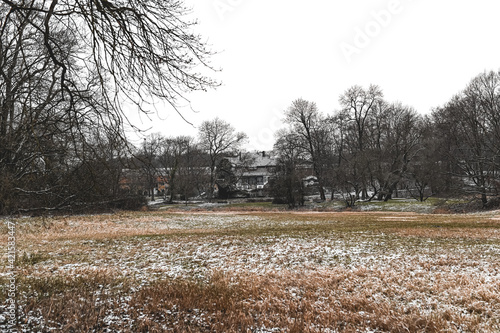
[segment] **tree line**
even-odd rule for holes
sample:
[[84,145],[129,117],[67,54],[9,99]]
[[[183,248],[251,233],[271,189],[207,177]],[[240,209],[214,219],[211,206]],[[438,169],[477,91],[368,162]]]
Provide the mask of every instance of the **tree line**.
[[[430,115],[422,115],[410,106],[385,100],[381,88],[375,85],[351,87],[339,96],[340,109],[329,115],[321,113],[314,102],[297,98],[283,114],[287,127],[277,133],[274,148],[277,158],[273,176],[267,190],[275,199],[293,206],[303,204],[305,192],[304,177],[313,174],[317,180],[316,189],[321,201],[340,197],[349,208],[359,200],[390,200],[396,191],[402,191],[422,202],[432,195],[449,196],[467,195],[480,198],[483,206],[487,206],[498,194],[499,177],[500,123],[499,102],[500,72],[482,72],[447,103],[434,109]],[[84,132],[86,136],[75,139],[69,127],[69,133],[56,131],[57,125],[66,124],[61,116],[61,124],[39,123],[40,129],[50,134],[20,140],[18,178],[10,177],[9,171],[15,164],[4,163],[8,152],[3,145],[2,206],[3,211],[52,210],[99,205],[133,208],[144,203],[144,195],[153,196],[159,192],[159,182],[164,182],[163,196],[170,203],[176,198],[189,198],[202,194],[208,199],[229,195],[238,179],[235,168],[226,158],[238,154],[248,137],[237,130],[220,118],[202,122],[197,137],[186,136],[170,137],[157,133],[147,136],[141,145],[133,147],[119,134],[88,126]],[[17,127],[3,122],[3,134]],[[250,162],[243,159],[240,166]],[[79,131],[86,125],[82,121]]]
[[[330,114],[321,113],[314,102],[298,98],[284,111],[283,120],[287,126],[276,134],[274,152],[277,157],[271,180],[266,190],[278,202],[287,203],[291,207],[303,204],[305,195],[312,193],[303,183],[306,176],[314,175],[317,182],[314,188],[320,200],[341,198],[349,208],[359,200],[390,200],[396,192],[423,202],[430,196],[466,196],[479,199],[483,208],[496,202],[499,190],[500,106],[500,72],[489,71],[479,74],[460,92],[444,105],[437,107],[428,115],[422,115],[410,106],[385,100],[382,89],[374,84],[368,87],[352,86],[339,96],[340,109]],[[157,134],[148,137],[136,155],[145,169],[147,165],[158,174],[162,169],[169,181],[169,202],[176,195],[186,198],[204,193],[210,199],[234,191],[238,179],[237,166],[229,164],[227,158],[236,155],[247,138],[244,133],[237,133],[233,127],[222,119],[217,118],[201,124],[197,138],[189,137],[166,138]],[[241,160],[239,167],[244,169],[247,160]],[[216,187],[220,192],[214,193]]]
[[[314,102],[297,98],[284,112],[285,128],[277,132],[274,147],[276,161],[272,176],[265,191],[278,202],[286,203],[291,207],[303,204],[307,190],[304,181],[305,176],[314,175],[316,182],[314,188],[320,200],[340,198],[347,207],[353,207],[358,200],[390,200],[397,191],[423,202],[432,195],[477,197],[485,208],[495,202],[499,194],[500,160],[500,72],[489,71],[479,74],[460,92],[444,105],[436,108],[428,115],[419,114],[415,109],[400,102],[385,101],[381,88],[375,85],[351,87],[339,96],[340,109],[330,114],[321,113]],[[188,136],[167,137],[157,132],[146,137],[141,145],[134,147],[122,136],[89,127],[85,130],[86,137],[75,140],[69,133],[50,132],[50,136],[33,137],[36,149],[21,141],[24,149],[17,152],[30,163],[17,171],[25,173],[19,179],[8,177],[9,165],[2,161],[2,208],[4,212],[89,208],[93,206],[136,208],[145,204],[145,196],[162,195],[167,202],[199,196],[209,199],[231,196],[238,179],[237,169],[243,170],[251,161],[240,158],[239,165],[231,164],[227,158],[239,155],[248,137],[220,118],[201,123],[196,137]],[[48,132],[52,127],[42,122],[40,128]]]
[[[278,202],[287,203],[291,207],[303,204],[305,195],[311,193],[304,183],[306,176],[314,175],[316,182],[314,188],[320,200],[340,198],[347,207],[353,207],[358,200],[390,200],[397,193],[423,201],[432,196],[479,198],[483,208],[497,201],[500,182],[500,72],[491,71],[481,73],[445,104],[435,108],[429,115],[422,115],[413,108],[400,102],[385,101],[382,89],[374,84],[366,88],[356,85],[349,88],[339,96],[340,108],[331,114],[323,114],[312,101],[296,99],[283,113],[283,121],[287,126],[276,133],[274,148],[276,163],[267,191]],[[170,201],[177,190],[185,197],[207,192],[207,198],[214,198],[214,188],[231,192],[238,179],[237,166],[228,164],[226,157],[235,155],[246,139],[245,133],[237,133],[231,125],[218,118],[203,123],[196,138],[186,137],[165,139],[158,135],[149,137],[149,144],[157,144],[156,154],[152,148],[150,165],[156,170],[170,170]],[[185,171],[195,166],[199,173],[185,177],[180,175],[181,170]],[[191,143],[190,149],[172,149],[179,141]],[[188,180],[193,181],[189,191],[181,189]],[[240,161],[242,167],[249,161]]]
[[314,102],[298,99],[285,111],[285,120],[288,127],[278,133],[275,147],[280,153],[279,176],[282,193],[288,193],[288,199],[293,205],[299,203],[303,191],[300,180],[302,176],[297,165],[308,163],[319,182],[319,193],[322,200],[326,199],[325,188],[331,189],[331,196],[337,195],[342,197],[347,206],[353,206],[357,200],[389,200],[398,189],[423,202],[431,195],[479,197],[483,208],[495,201],[499,193],[500,163],[500,71],[490,71],[479,74],[460,92],[444,105],[435,108],[430,115],[419,114],[415,109],[399,102],[385,101],[381,88],[375,85],[365,88],[354,85],[339,96],[340,109],[330,115],[321,114]]
[[[198,129],[198,137],[186,136],[168,137],[158,133],[152,134],[145,138],[143,144],[134,150],[125,170],[129,172],[129,175],[124,174],[122,179],[130,179],[134,177],[131,171],[136,170],[141,172],[135,173],[137,181],[128,190],[134,192],[141,188],[153,199],[155,194],[161,192],[166,201],[171,203],[176,198],[186,199],[197,196],[211,200],[219,196],[224,190],[229,191],[236,181],[234,169],[235,166],[228,162],[227,157],[237,155],[248,136],[242,132],[237,132],[233,126],[217,117],[212,120],[204,121]],[[159,182],[167,185],[160,190]]]
[[200,73],[211,69],[208,61],[212,53],[199,36],[192,32],[193,23],[186,19],[189,12],[180,1],[160,0],[133,1],[93,0],[35,0],[31,1],[1,0],[0,5],[0,213],[46,211],[83,207],[100,204],[120,204],[119,183],[121,166],[130,156],[124,129],[128,122],[123,105],[132,104],[142,113],[152,112],[153,103],[163,101],[177,110],[178,100],[184,101],[186,92],[214,87],[219,84]]

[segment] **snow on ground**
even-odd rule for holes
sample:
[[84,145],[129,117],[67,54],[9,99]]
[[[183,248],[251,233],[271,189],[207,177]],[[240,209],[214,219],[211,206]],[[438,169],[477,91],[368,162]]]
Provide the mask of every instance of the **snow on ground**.
[[[149,280],[164,277],[203,277],[213,271],[263,274],[285,270],[313,270],[340,267],[352,270],[362,267],[369,269],[392,269],[406,264],[409,270],[417,274],[421,268],[420,264],[442,260],[457,263],[448,267],[450,271],[465,271],[485,280],[498,279],[500,273],[489,270],[492,257],[500,259],[500,246],[498,242],[488,242],[465,239],[452,239],[445,242],[430,238],[411,238],[382,233],[366,232],[329,232],[321,235],[304,233],[289,235],[284,231],[259,234],[258,230],[308,224],[314,225],[315,221],[273,220],[261,216],[226,214],[180,214],[157,220],[134,222],[136,228],[143,228],[158,230],[186,230],[187,235],[143,236],[98,240],[67,240],[60,243],[67,248],[76,248],[83,243],[87,249],[81,253],[72,253],[72,258],[59,254],[65,251],[49,253],[47,260],[37,263],[32,274],[39,275],[47,272],[70,273],[85,269],[111,269],[126,277],[133,277],[145,283]],[[189,234],[189,230],[215,230],[221,233]],[[415,216],[397,217],[401,220],[415,220]],[[394,219],[390,216],[381,219]]]
[[[296,272],[305,274],[338,271],[360,274],[366,271],[374,276],[370,279],[380,281],[404,279],[409,280],[416,290],[411,290],[403,283],[394,283],[393,290],[402,299],[406,299],[405,306],[430,313],[447,298],[458,298],[463,291],[460,285],[449,287],[443,295],[430,295],[425,292],[438,288],[437,284],[461,282],[475,285],[479,294],[483,288],[500,288],[500,244],[498,240],[460,238],[405,237],[392,233],[369,230],[353,231],[330,229],[323,231],[287,232],[294,227],[319,224],[313,219],[271,219],[261,215],[201,213],[197,214],[174,214],[162,216],[157,218],[115,221],[116,228],[141,228],[160,231],[173,230],[177,233],[91,239],[59,239],[58,246],[40,261],[25,269],[28,277],[65,275],[74,276],[90,271],[107,271],[118,277],[130,278],[138,282],[137,289],[158,279],[171,278],[192,278],[205,280],[214,272],[223,272],[229,276],[279,274],[283,272]],[[462,304],[458,301],[451,304],[444,303],[454,312],[468,314],[470,304]],[[25,251],[42,253],[50,243],[41,241],[37,244],[26,245]],[[106,316],[105,321],[115,323],[125,319],[111,313]],[[67,228],[79,228],[81,221],[74,219],[66,222]],[[417,216],[396,216],[399,221],[414,221]],[[374,290],[373,298],[386,299],[390,296]],[[259,328],[254,332],[272,332],[273,329]],[[394,220],[393,216],[381,216],[380,220]],[[209,230],[206,234],[192,231]],[[291,291],[299,295],[300,291]]]

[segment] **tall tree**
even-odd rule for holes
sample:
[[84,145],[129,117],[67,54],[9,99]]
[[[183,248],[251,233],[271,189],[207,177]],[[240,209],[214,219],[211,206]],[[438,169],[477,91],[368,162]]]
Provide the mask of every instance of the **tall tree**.
[[367,139],[367,128],[369,124],[370,118],[376,108],[378,103],[382,101],[383,97],[382,89],[375,85],[370,85],[368,89],[364,89],[360,86],[355,85],[347,90],[340,96],[339,101],[342,108],[346,113],[346,114],[353,123],[353,128],[355,132],[355,138],[358,151],[364,151]]
[[[52,65],[60,70],[53,78],[60,86],[60,98],[72,100],[82,92],[82,88],[90,77],[95,75],[99,83],[99,88],[107,103],[108,109],[112,107],[114,112],[120,113],[120,100],[127,99],[145,111],[144,105],[150,105],[152,97],[157,97],[175,106],[178,99],[183,98],[186,91],[201,90],[216,85],[214,81],[200,73],[199,67],[208,67],[208,59],[211,54],[199,36],[191,31],[196,22],[186,21],[188,10],[180,0],[147,0],[143,1],[131,0],[120,1],[114,0],[56,0],[46,1],[40,0],[26,1],[2,0],[2,8],[6,18],[15,17],[22,22],[21,26],[12,29],[16,34],[20,27],[25,28],[39,36],[39,40]],[[80,42],[78,52],[71,54],[65,51],[67,47],[66,42],[60,38],[61,31]],[[2,34],[13,33],[3,27]]]
[[276,135],[276,141],[274,148],[278,155],[277,165],[275,169],[274,174],[270,181],[271,185],[271,194],[274,198],[274,201],[278,203],[286,203],[290,209],[304,204],[304,187],[303,178],[305,176],[301,167],[307,158],[307,152],[301,147],[302,139],[289,129],[282,129]]
[[446,187],[452,182],[447,171],[449,162],[442,151],[446,151],[446,147],[441,147],[439,143],[445,143],[439,138],[442,136],[447,136],[446,133],[441,132],[429,116],[424,116],[419,125],[420,140],[419,147],[414,156],[413,161],[409,166],[406,178],[406,188],[409,192],[411,196],[422,202],[431,196],[437,194],[443,195],[450,194]]
[[345,202],[347,207],[353,207],[358,199],[363,187],[364,175],[360,171],[359,162],[360,158],[355,143],[355,137],[352,131],[353,127],[347,110],[341,110],[328,118],[329,127],[332,140],[331,151],[333,156],[332,163],[332,170],[330,174],[332,187],[332,200],[337,189]]
[[168,180],[168,187],[169,197],[168,201],[172,203],[175,196],[181,189],[183,169],[191,167],[186,162],[187,156],[190,152],[193,144],[193,138],[188,136],[179,136],[177,137],[163,138],[159,148],[158,162],[164,172],[160,175]]
[[198,138],[200,147],[207,155],[208,164],[210,172],[210,185],[208,191],[209,200],[213,198],[214,190],[216,182],[216,166],[225,155],[230,154],[235,154],[248,137],[244,132],[237,132],[229,123],[217,117],[210,121],[204,121],[199,128]]
[[202,193],[207,191],[206,185],[209,181],[206,171],[205,155],[197,143],[194,138],[189,137],[189,140],[185,142],[185,150],[182,159],[182,167],[178,169],[178,173],[175,186],[186,201],[191,196],[199,195]]
[[138,165],[142,172],[146,182],[145,186],[152,201],[155,201],[155,189],[157,191],[158,179],[165,176],[159,168],[160,164],[158,160],[161,153],[162,146],[164,145],[165,138],[159,133],[154,133],[146,137],[135,155]]
[[344,92],[339,98],[343,116],[347,117],[349,134],[347,136],[351,158],[353,173],[361,183],[361,193],[363,198],[367,198],[367,188],[369,180],[369,171],[370,163],[367,149],[370,138],[369,130],[373,123],[374,114],[378,107],[383,104],[383,94],[381,89],[375,85],[370,85],[367,90],[359,86],[355,85]]
[[406,177],[411,164],[421,148],[421,132],[420,128],[421,118],[414,109],[399,103],[392,103],[394,104],[382,105],[376,115],[374,122],[373,133],[370,135],[372,139],[372,145],[370,149],[370,169],[372,177],[376,182],[375,193],[378,193],[378,199],[387,201],[392,198],[393,192],[397,189],[397,185]]
[[[190,31],[193,24],[185,21],[186,10],[179,1],[115,1],[83,0],[21,1],[1,0],[0,5],[1,20],[0,29],[0,179],[0,211],[13,211],[16,205],[44,209],[57,209],[83,200],[70,179],[85,170],[91,172],[101,140],[97,135],[125,143],[123,101],[136,103],[141,111],[147,112],[148,103],[160,99],[176,107],[179,98],[183,98],[185,92],[216,86],[214,82],[200,73],[200,67],[208,67],[207,60],[211,53],[207,50],[199,37]],[[99,194],[94,200],[102,201]]]
[[330,161],[328,160],[329,154],[328,148],[330,144],[329,141],[329,133],[326,126],[325,117],[320,114],[315,103],[300,99],[296,99],[285,113],[285,120],[290,126],[292,131],[297,137],[296,143],[300,149],[308,153],[309,160],[312,166],[314,173],[318,180],[321,200],[325,200],[324,179],[326,169]]
[[[0,30],[0,175],[0,190],[2,197],[0,210],[7,212],[17,209],[40,209],[49,210],[65,207],[71,203],[90,199],[89,192],[71,185],[70,175],[77,175],[83,177],[82,171],[87,170],[91,176],[95,158],[102,160],[103,155],[95,154],[99,149],[99,144],[108,139],[112,141],[123,140],[119,119],[106,112],[102,97],[96,89],[96,82],[90,79],[84,89],[78,81],[74,85],[81,88],[79,94],[70,99],[62,99],[62,89],[54,78],[61,74],[61,69],[51,61],[50,54],[42,46],[43,37],[30,25],[42,19],[39,11],[24,15],[17,11],[9,10],[3,2],[0,6],[0,11],[4,14]],[[65,30],[59,29],[53,39],[62,43],[57,52],[58,56],[72,65],[71,56],[76,53],[81,43]],[[101,202],[103,191],[97,191],[94,199]],[[88,189],[100,188],[94,183]]]
[[457,180],[467,180],[468,185],[463,187],[467,192],[479,195],[483,206],[487,205],[489,196],[498,194],[497,176],[500,169],[499,161],[500,145],[500,118],[499,114],[500,108],[500,74],[496,72],[485,72],[472,79],[468,86],[443,107],[436,110],[433,116],[438,127],[449,134],[441,145],[450,147],[447,154],[455,167],[451,171]]

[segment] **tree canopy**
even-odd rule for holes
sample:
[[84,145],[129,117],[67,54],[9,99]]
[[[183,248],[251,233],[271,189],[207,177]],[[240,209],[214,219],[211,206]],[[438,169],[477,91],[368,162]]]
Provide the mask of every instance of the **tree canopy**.
[[[211,53],[199,35],[192,33],[194,23],[187,19],[188,10],[181,1],[163,0],[55,0],[49,1],[1,0],[0,5],[0,189],[1,194],[0,211],[11,211],[27,205],[35,209],[54,209],[79,202],[101,202],[109,200],[109,184],[101,182],[105,170],[116,170],[116,162],[123,158],[126,141],[123,125],[128,122],[125,105],[135,105],[141,112],[147,112],[154,103],[160,100],[176,108],[189,91],[205,90],[218,84],[205,75]],[[73,185],[76,175],[85,188]]]

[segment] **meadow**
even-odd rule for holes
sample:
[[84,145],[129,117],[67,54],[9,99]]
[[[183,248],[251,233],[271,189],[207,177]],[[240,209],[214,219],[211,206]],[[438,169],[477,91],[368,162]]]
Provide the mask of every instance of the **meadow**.
[[[35,332],[369,332],[500,332],[500,212],[488,212],[469,214],[427,214],[408,212],[368,211],[347,212],[279,211],[193,211],[170,210],[75,216],[16,218],[17,266],[18,331]],[[6,309],[6,258],[4,254],[0,268],[0,314]],[[2,244],[7,243],[7,223],[1,223],[0,238]],[[6,328],[5,323],[0,315],[0,328]]]

